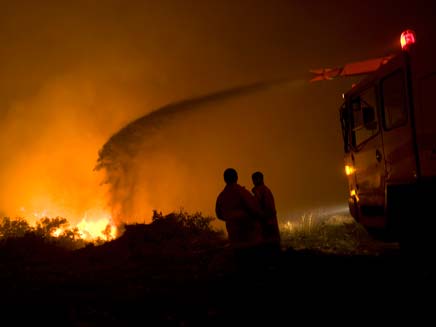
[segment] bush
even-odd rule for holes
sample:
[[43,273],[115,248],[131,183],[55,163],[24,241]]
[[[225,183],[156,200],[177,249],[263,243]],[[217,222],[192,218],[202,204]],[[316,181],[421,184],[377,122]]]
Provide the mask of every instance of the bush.
[[[14,219],[10,219],[9,217],[3,217],[0,222],[0,240],[4,243],[15,239],[22,242],[40,243],[44,243],[71,250],[77,249],[85,246],[87,242],[82,239],[77,228],[71,228],[67,219],[61,217],[51,218],[46,217],[42,218],[36,223],[35,227],[30,226],[28,222],[24,218],[18,217]],[[59,234],[55,236],[54,233],[59,230]]]
[[205,248],[209,246],[214,246],[219,242],[223,240],[223,232],[214,230],[210,223],[216,218],[204,216],[199,212],[195,213],[189,213],[182,210],[164,215],[154,209],[151,223],[147,225],[125,225],[124,228],[125,229],[124,238],[128,239],[130,243],[135,242],[145,242],[150,246],[154,245],[160,249],[173,250],[177,251],[182,249]]
[[44,217],[39,220],[36,224],[36,226],[34,230],[35,234],[41,237],[45,238],[49,238],[53,237],[53,233],[58,229],[66,229],[69,225],[67,219],[59,217],[53,218]]
[[199,212],[191,214],[182,210],[165,215],[165,216],[160,212],[153,210],[152,223],[151,225],[155,227],[165,226],[166,227],[176,227],[174,228],[169,228],[184,234],[192,236],[197,236],[206,233],[213,234],[217,232],[213,229],[210,224],[216,218],[210,217],[205,217]]
[[9,217],[3,217],[0,223],[0,238],[2,239],[22,237],[27,233],[31,231],[32,229],[31,227],[28,223],[24,218],[18,217],[14,219],[10,219]]

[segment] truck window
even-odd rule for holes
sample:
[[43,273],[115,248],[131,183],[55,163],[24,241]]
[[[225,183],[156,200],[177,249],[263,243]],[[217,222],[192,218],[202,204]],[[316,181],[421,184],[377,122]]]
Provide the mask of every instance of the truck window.
[[383,116],[384,118],[384,126],[386,130],[392,129],[407,124],[407,111],[405,93],[405,85],[404,74],[402,71],[398,71],[391,75],[382,81],[381,87],[382,87]]
[[351,102],[352,116],[352,129],[353,145],[358,146],[370,138],[378,133],[378,123],[376,107],[376,97],[375,88],[371,88],[361,93],[359,96],[354,97]]
[[344,152],[347,153],[351,150],[350,149],[349,133],[350,127],[349,129],[350,124],[349,120],[348,109],[346,105],[346,103],[345,103],[341,106],[340,111],[340,120],[342,129],[342,133],[344,148]]

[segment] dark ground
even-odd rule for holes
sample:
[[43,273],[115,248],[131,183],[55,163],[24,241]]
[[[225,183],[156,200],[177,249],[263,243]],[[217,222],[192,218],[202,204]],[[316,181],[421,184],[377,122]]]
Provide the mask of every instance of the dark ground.
[[[67,326],[185,326],[200,325],[205,326],[262,325],[269,326],[304,325],[321,320],[323,325],[341,323],[353,325],[363,322],[392,324],[402,320],[405,315],[412,316],[415,323],[435,311],[435,274],[427,257],[421,260],[403,257],[396,249],[377,256],[343,256],[285,249],[277,256],[262,260],[257,257],[247,260],[237,259],[223,243],[196,249],[169,248],[132,241],[122,237],[116,241],[71,252],[38,243],[23,244],[22,240],[3,247],[0,252],[1,322],[11,321],[7,326],[28,324]],[[434,325],[434,321],[427,321],[426,325]]]

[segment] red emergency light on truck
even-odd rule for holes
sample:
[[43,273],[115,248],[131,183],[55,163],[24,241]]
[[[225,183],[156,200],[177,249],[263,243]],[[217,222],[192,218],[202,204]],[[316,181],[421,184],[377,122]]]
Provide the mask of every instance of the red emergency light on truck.
[[[436,46],[426,40],[420,41],[413,31],[407,30],[401,36],[401,51],[391,56],[348,65],[348,74],[346,70],[347,65],[333,72],[337,76],[358,75],[359,71],[369,75],[344,94],[344,102],[340,109],[340,117],[344,145],[345,167],[349,188],[348,200],[350,212],[355,219],[369,230],[383,231],[393,239],[407,244],[407,240],[428,237],[426,231],[434,228],[436,217],[435,211],[436,203]],[[333,70],[320,72],[313,71],[319,75],[312,80],[326,79],[324,75],[332,74]],[[372,63],[373,71],[366,63]]]

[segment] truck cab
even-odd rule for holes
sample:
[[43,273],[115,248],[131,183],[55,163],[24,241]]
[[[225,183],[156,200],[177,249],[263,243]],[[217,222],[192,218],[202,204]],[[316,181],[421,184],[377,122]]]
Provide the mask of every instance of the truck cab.
[[402,34],[403,49],[343,95],[345,100],[339,111],[344,145],[345,170],[349,187],[348,202],[351,215],[370,231],[381,231],[394,240],[399,240],[415,227],[433,224],[436,217],[423,214],[426,210],[433,209],[436,198],[436,47],[427,40],[415,43],[415,34],[409,30]]

